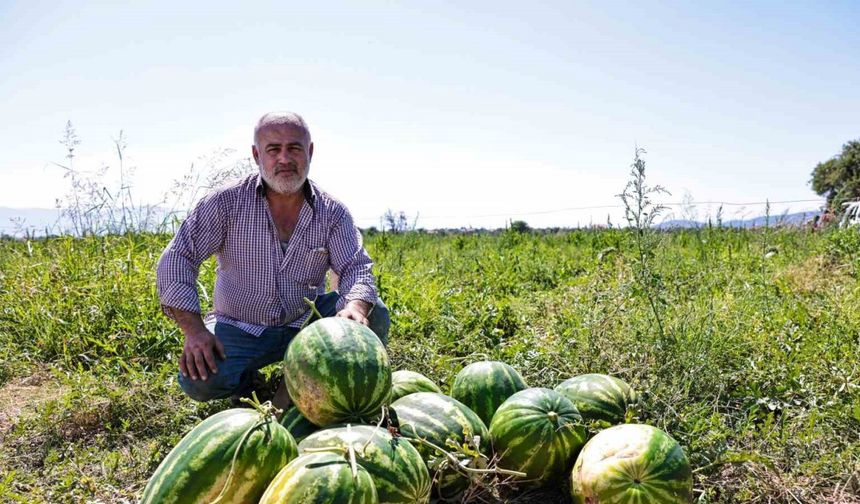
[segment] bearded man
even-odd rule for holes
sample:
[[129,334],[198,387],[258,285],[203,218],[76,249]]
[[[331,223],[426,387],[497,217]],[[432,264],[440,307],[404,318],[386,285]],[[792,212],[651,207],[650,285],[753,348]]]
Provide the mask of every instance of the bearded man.
[[[362,238],[345,206],[307,178],[314,148],[309,129],[302,117],[290,111],[264,114],[255,127],[252,153],[260,171],[205,196],[188,216],[158,261],[157,286],[164,313],[176,321],[184,336],[184,346],[179,361],[179,383],[185,394],[198,401],[232,397],[234,403],[250,394],[260,379],[259,369],[282,359],[289,343],[312,313],[304,298],[312,299],[320,315],[344,317],[369,326],[386,344],[390,321],[387,309],[377,295],[370,258],[362,245]],[[200,263],[215,254],[218,264],[214,293],[214,317],[203,323],[196,286]],[[331,269],[339,279],[337,291],[325,293],[325,275]],[[288,405],[283,381],[275,397],[276,407]]]

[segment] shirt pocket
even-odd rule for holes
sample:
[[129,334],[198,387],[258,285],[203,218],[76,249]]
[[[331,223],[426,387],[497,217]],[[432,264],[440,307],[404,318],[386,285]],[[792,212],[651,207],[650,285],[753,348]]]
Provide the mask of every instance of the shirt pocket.
[[300,282],[305,284],[314,288],[324,284],[325,279],[325,275],[330,266],[330,256],[328,248],[321,244],[302,241],[297,252],[297,257],[295,257],[296,271],[296,277]]

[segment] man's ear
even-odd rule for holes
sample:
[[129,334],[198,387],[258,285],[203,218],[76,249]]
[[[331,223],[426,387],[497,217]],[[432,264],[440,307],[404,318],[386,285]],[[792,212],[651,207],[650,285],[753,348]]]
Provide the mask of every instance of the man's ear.
[[314,146],[313,142],[311,142],[308,149],[309,157],[309,161],[312,160],[314,150]]
[[252,145],[252,155],[254,159],[255,163],[259,165],[259,154],[256,145]]

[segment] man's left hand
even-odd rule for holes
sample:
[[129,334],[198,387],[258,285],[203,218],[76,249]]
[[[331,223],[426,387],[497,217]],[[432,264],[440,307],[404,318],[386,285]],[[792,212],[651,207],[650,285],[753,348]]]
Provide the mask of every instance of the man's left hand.
[[370,303],[360,300],[354,300],[348,302],[344,308],[336,314],[336,316],[350,319],[367,326],[369,325],[368,316],[372,307]]

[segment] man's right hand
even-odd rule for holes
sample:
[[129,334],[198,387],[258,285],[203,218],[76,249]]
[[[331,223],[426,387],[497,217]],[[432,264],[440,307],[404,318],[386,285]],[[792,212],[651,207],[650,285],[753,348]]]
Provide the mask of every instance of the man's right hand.
[[215,354],[222,360],[226,359],[224,347],[214,334],[204,327],[202,330],[190,331],[186,334],[183,352],[179,360],[180,372],[186,377],[190,376],[192,380],[201,379],[205,381],[208,377],[207,369],[216,375],[218,371]]

